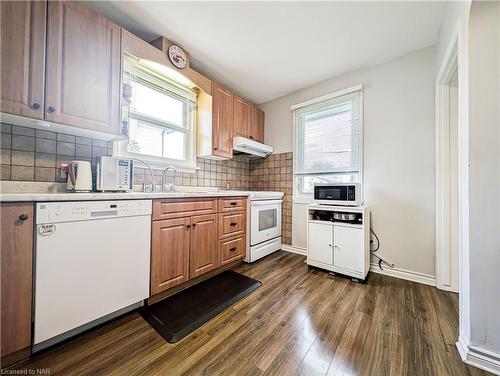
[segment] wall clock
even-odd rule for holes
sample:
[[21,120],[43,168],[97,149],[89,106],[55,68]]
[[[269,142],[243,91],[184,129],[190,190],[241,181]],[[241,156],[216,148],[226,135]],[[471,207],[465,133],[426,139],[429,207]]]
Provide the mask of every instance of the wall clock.
[[170,60],[177,68],[182,69],[186,67],[187,62],[187,58],[185,53],[182,48],[174,44],[173,44],[169,47],[168,52],[168,56]]

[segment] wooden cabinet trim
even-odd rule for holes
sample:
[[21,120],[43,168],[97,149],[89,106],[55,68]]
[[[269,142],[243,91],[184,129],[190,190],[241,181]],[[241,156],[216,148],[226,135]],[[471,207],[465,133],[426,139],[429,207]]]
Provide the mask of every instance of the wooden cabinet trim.
[[218,224],[218,239],[224,239],[232,237],[245,235],[246,231],[246,211],[244,210],[242,211],[234,211],[219,213]]
[[[121,27],[79,3],[70,1],[50,1],[48,5],[46,90],[45,101],[45,119],[51,121],[81,128],[113,134],[119,134],[121,63]],[[81,59],[91,53],[87,58],[95,60],[90,63]],[[88,27],[87,32],[79,31],[86,23]],[[94,47],[82,50],[81,44]],[[75,19],[79,21],[81,25],[74,25]],[[99,73],[99,83],[94,76]],[[73,20],[67,20],[71,16]],[[71,25],[65,29],[65,25]]]
[[[0,207],[1,223],[1,344],[1,357],[17,352],[24,353],[24,349],[29,348],[31,343],[32,285],[33,251],[33,203],[2,203]],[[23,219],[22,215],[26,215],[27,219]]]
[[153,201],[153,220],[157,220],[180,217],[213,213],[217,211],[217,198],[194,198],[192,199],[158,199]]
[[[1,111],[8,113],[39,119],[44,119],[44,103],[46,32],[46,9],[47,3],[43,1],[1,1],[1,74],[2,78],[1,91]],[[35,108],[37,103],[39,107]]]
[[219,201],[219,211],[222,212],[239,210],[246,209],[247,203],[247,198],[245,197],[232,197],[228,198],[220,198]]
[[[169,219],[153,222],[152,229],[151,273],[151,296],[189,280],[190,223],[192,222],[190,217]],[[172,229],[172,232],[166,234],[162,233],[167,229]]]
[[222,266],[232,262],[236,261],[245,257],[246,251],[246,236],[240,236],[242,237],[233,238],[219,241],[219,249],[220,265]]
[[190,279],[203,274],[216,268],[219,266],[219,262],[217,244],[217,214],[210,214],[208,215],[191,216],[191,232],[190,255]]

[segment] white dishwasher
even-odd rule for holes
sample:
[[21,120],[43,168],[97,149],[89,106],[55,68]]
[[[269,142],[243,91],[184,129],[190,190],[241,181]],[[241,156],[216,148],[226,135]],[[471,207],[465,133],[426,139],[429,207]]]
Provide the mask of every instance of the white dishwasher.
[[36,203],[36,230],[34,332],[34,343],[33,350],[37,351],[113,317],[140,306],[149,295],[151,220],[152,200],[120,200],[118,201],[92,201]]

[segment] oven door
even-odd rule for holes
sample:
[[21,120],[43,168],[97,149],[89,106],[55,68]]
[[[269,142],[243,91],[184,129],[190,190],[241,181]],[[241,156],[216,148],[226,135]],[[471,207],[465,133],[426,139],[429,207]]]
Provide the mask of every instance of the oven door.
[[251,244],[252,246],[277,237],[281,235],[281,222],[282,200],[270,200],[266,201],[251,201]]

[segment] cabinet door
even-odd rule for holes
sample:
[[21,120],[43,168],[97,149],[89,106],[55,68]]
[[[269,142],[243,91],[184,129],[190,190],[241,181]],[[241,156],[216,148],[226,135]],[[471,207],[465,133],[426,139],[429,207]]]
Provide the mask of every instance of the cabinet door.
[[190,238],[190,217],[183,218],[164,220],[153,222],[152,231],[151,275],[151,295],[155,294],[168,289],[189,280],[189,260]]
[[254,107],[249,103],[239,96],[234,96],[234,137],[239,136],[249,138],[250,136],[251,120],[252,122],[253,116],[252,111],[254,111]]
[[213,106],[212,131],[213,155],[225,158],[232,158],[233,144],[233,93],[215,83],[213,84]]
[[308,259],[325,264],[333,266],[333,229],[331,224],[308,223]]
[[362,229],[338,226],[334,226],[334,264],[336,267],[340,267],[354,271],[363,272],[363,256],[364,252],[363,237],[363,233]]
[[193,278],[218,267],[217,242],[216,235],[217,237],[216,214],[196,216],[191,218],[192,227],[191,232],[190,266],[190,278]]
[[44,86],[45,64],[46,1],[1,1],[1,111],[13,114],[27,116],[34,118],[43,119],[44,113]]
[[[29,348],[31,341],[31,314],[32,292],[32,268],[33,208],[32,204],[3,203],[0,208],[1,218],[1,320],[1,357],[26,349],[24,356],[29,355]],[[4,359],[1,364],[6,366]],[[20,360],[19,358],[11,361]]]
[[250,130],[250,139],[254,140],[261,143],[264,143],[264,128],[265,116],[265,112],[256,107],[254,107],[253,112],[252,120]]
[[118,134],[121,63],[120,27],[78,2],[68,1],[50,1],[48,6],[47,47],[47,62],[45,116],[47,120],[110,134]]

